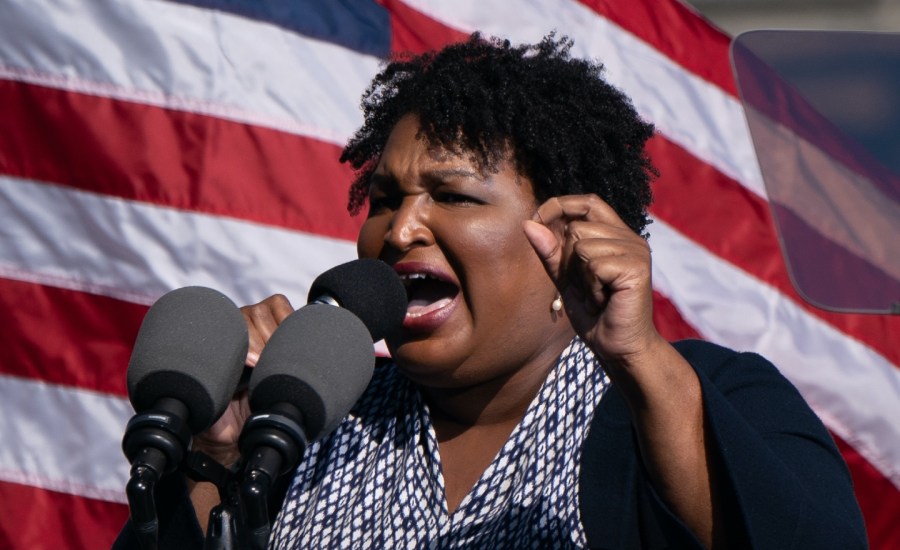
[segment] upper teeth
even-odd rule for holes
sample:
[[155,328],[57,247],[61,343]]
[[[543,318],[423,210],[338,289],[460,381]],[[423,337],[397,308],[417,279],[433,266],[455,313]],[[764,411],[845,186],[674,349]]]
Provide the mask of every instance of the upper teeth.
[[407,274],[401,274],[400,277],[405,283],[409,282],[413,280],[423,280],[429,278],[434,278],[427,274],[423,273],[409,273]]

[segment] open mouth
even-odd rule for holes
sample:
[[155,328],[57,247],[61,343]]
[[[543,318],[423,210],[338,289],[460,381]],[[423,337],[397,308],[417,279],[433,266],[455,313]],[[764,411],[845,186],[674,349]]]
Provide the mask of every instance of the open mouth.
[[406,288],[408,300],[407,317],[420,317],[439,310],[452,303],[459,292],[459,288],[454,284],[425,273],[406,273],[400,276]]

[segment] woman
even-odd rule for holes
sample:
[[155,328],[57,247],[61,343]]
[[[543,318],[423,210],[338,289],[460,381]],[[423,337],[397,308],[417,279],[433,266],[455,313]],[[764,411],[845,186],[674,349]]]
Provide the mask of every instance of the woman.
[[[601,66],[569,57],[570,42],[549,37],[537,45],[517,47],[475,36],[439,52],[394,60],[376,79],[364,99],[366,121],[341,156],[358,171],[351,192],[351,209],[358,212],[368,200],[369,212],[358,238],[358,255],[385,260],[406,280],[410,302],[402,331],[387,342],[394,362],[378,367],[370,387],[335,433],[308,448],[273,529],[272,546],[282,548],[382,548],[665,547],[864,548],[866,537],[847,471],[827,432],[791,385],[764,359],[697,342],[670,345],[652,323],[651,254],[644,232],[654,171],[643,149],[653,128],[639,119],[626,97],[600,79]],[[240,400],[195,445],[227,465],[237,459],[236,437],[248,412]],[[282,296],[243,309],[251,334],[251,366],[279,322],[293,310]],[[191,485],[191,501],[201,522],[219,497],[204,484]],[[167,529],[199,538],[199,530],[181,525]]]

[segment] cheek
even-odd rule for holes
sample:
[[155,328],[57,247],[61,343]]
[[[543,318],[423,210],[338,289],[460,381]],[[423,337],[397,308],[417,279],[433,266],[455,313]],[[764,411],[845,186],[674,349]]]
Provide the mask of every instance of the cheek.
[[549,277],[546,273],[540,260],[525,236],[520,219],[516,218],[499,223],[495,220],[469,224],[464,230],[457,230],[456,237],[460,252],[459,259],[465,263],[467,276],[470,277],[470,290],[478,295],[473,297],[496,306],[495,301],[508,301],[510,296],[520,296],[534,291],[545,282],[549,283]]
[[385,223],[376,218],[369,218],[363,223],[358,234],[357,245],[357,253],[360,258],[376,258],[380,255],[384,242]]
[[472,248],[479,248],[483,253],[490,252],[484,260],[503,264],[508,269],[523,267],[533,259],[537,259],[537,256],[527,239],[522,228],[523,218],[511,217],[504,220],[490,220],[471,228]]
[[463,223],[448,225],[442,233],[444,237],[442,245],[448,255],[456,258],[465,272],[471,275],[478,273],[480,277],[486,272],[507,266],[512,257],[513,252],[518,246],[518,239],[510,223],[488,217],[479,219],[471,219]]

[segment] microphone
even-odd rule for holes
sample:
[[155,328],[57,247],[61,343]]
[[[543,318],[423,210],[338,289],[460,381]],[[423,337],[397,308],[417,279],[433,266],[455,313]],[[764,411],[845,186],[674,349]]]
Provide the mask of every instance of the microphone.
[[393,269],[384,262],[376,259],[365,258],[351,261],[332,268],[318,276],[312,283],[308,296],[308,303],[323,303],[345,308],[360,318],[370,332],[374,343],[381,340],[401,327],[407,308],[407,297],[405,287]]
[[141,324],[128,366],[127,381],[129,398],[137,414],[128,422],[122,444],[124,453],[132,465],[131,478],[126,489],[136,531],[146,540],[145,547],[155,545],[157,525],[152,488],[160,477],[175,470],[181,462],[192,435],[204,431],[222,415],[235,391],[247,353],[249,339],[245,321],[235,304],[224,295],[212,289],[194,286],[178,289],[165,294],[150,307]]
[[375,361],[373,341],[382,339],[400,327],[406,311],[406,291],[397,274],[383,261],[365,259],[342,264],[320,275],[311,286],[309,303],[286,318],[269,339],[250,378],[249,387],[249,402],[254,415],[249,418],[242,431],[239,444],[246,461],[246,476],[240,492],[247,515],[247,523],[256,546],[263,546],[268,537],[267,493],[272,480],[294,469],[308,443],[325,436],[335,429],[364,391],[372,377]]

